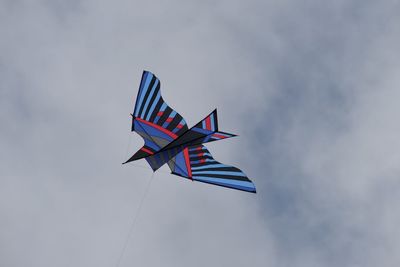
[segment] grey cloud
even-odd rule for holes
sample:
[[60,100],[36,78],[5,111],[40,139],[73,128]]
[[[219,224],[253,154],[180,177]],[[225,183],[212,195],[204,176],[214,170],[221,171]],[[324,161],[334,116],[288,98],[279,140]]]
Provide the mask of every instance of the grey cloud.
[[400,217],[395,205],[398,191],[398,128],[396,124],[398,87],[398,5],[397,1],[377,2],[337,1],[333,3],[281,1],[222,2],[140,2],[122,1],[111,3],[87,0],[70,2],[54,1],[29,2],[11,1],[1,3],[0,81],[1,159],[0,180],[0,264],[6,266],[114,266],[134,213],[151,172],[143,168],[119,165],[143,143],[132,135],[128,153],[129,117],[142,69],[152,70],[161,78],[163,97],[192,124],[218,106],[222,130],[238,133],[241,137],[209,145],[211,152],[221,161],[239,166],[255,181],[259,192],[256,196],[185,181],[161,172],[157,173],[121,265],[162,266],[397,266],[399,241],[395,228]]
[[[283,257],[282,264],[286,266],[374,266],[379,265],[394,266],[398,259],[392,249],[399,241],[394,228],[388,227],[388,221],[398,221],[398,213],[386,214],[388,207],[392,206],[392,188],[385,197],[381,196],[383,188],[391,187],[398,188],[395,177],[398,172],[397,142],[393,138],[399,132],[394,119],[399,110],[395,102],[398,83],[393,76],[396,71],[398,58],[395,52],[399,34],[394,22],[398,5],[367,3],[361,6],[346,3],[336,6],[319,7],[313,4],[285,10],[286,16],[279,15],[271,28],[276,31],[279,39],[286,41],[276,54],[272,69],[265,72],[266,80],[273,80],[279,91],[262,112],[258,112],[253,136],[262,139],[256,143],[249,143],[252,153],[258,156],[257,166],[264,171],[266,178],[260,193],[268,205],[263,206],[279,251],[290,251],[290,257]],[[303,16],[298,23],[283,21],[281,17],[298,19]],[[266,62],[268,58],[258,52],[254,57],[259,57]],[[267,37],[260,42],[269,42]],[[375,187],[379,188],[379,193],[375,193]],[[244,116],[251,116],[251,111]]]

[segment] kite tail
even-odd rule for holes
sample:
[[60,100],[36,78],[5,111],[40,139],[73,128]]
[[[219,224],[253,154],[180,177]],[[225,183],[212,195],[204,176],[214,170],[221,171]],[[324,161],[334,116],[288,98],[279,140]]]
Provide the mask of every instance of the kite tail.
[[218,124],[217,109],[216,109],[212,112],[206,117],[201,121],[194,126],[193,129],[195,131],[202,132],[203,134],[207,134],[208,136],[205,141],[206,142],[223,139],[232,137],[237,136],[237,135],[220,131],[218,129]]

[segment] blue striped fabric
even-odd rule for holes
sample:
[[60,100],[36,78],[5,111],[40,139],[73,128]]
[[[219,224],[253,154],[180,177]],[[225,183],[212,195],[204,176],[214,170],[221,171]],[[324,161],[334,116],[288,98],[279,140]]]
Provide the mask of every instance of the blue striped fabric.
[[[204,145],[195,145],[188,148],[189,154],[191,176],[178,174],[184,177],[190,178],[196,181],[207,183],[254,193],[256,192],[255,186],[241,170],[235,167],[223,164],[213,159],[212,155]],[[180,161],[180,167],[185,168],[185,161]],[[183,155],[183,152],[179,153]]]

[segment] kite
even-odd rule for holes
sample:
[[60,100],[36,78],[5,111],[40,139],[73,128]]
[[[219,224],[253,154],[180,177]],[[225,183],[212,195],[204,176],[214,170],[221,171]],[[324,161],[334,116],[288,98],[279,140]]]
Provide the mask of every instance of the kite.
[[167,162],[172,174],[180,176],[191,180],[249,192],[256,193],[256,188],[250,179],[238,168],[220,163],[213,158],[209,151],[203,144],[236,136],[236,135],[224,132],[218,130],[217,110],[216,109],[193,127],[189,129],[185,121],[182,116],[166,104],[161,95],[160,88],[160,80],[152,73],[148,71],[144,71],[142,77],[136,102],[132,115],[132,123],[131,130],[139,134],[144,140],[144,146],[123,164],[144,158],[148,163],[154,172]]

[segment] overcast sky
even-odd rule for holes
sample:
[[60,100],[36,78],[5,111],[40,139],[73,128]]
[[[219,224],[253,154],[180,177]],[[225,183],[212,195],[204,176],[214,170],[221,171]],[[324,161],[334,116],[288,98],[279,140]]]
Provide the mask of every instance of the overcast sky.
[[169,174],[166,167],[156,173],[120,266],[195,266],[353,267],[400,266],[400,212],[398,205],[400,198],[400,53],[400,1],[338,0],[334,1],[139,1],[59,0],[25,1],[1,0],[0,5],[0,266],[11,267],[115,266],[147,183],[153,173],[144,161],[129,165],[120,165],[143,144],[142,138],[130,131],[130,117],[143,69],[150,70],[161,79],[163,98],[185,118],[191,127],[216,107],[221,130],[236,133],[239,137],[206,145],[217,160],[240,168],[256,183],[257,195],[189,181]]

